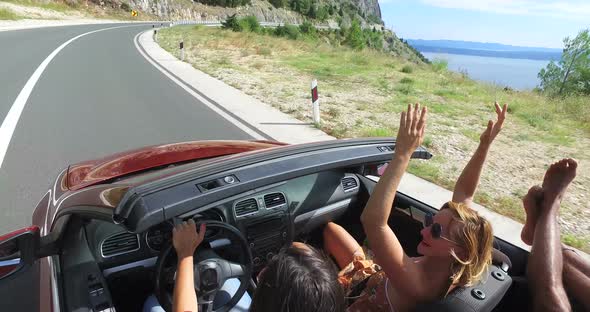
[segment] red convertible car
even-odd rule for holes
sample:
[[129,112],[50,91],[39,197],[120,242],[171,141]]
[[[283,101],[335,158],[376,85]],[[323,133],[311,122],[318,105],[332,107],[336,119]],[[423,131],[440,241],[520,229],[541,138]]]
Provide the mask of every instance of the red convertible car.
[[[222,306],[208,309],[215,311],[230,311],[245,292],[252,293],[256,285],[253,277],[282,246],[298,239],[321,247],[321,229],[328,221],[335,221],[346,228],[360,243],[365,239],[360,220],[360,215],[384,165],[392,158],[396,143],[391,138],[341,140],[295,145],[258,141],[212,141],[180,143],[144,148],[70,166],[59,175],[38,204],[33,214],[32,225],[0,237],[0,311],[140,311],[146,297],[155,293],[164,308],[169,309],[175,271],[170,231],[175,223],[190,218],[207,223],[206,242],[197,251],[195,287],[217,288],[229,277],[240,279],[240,286],[234,296]],[[526,309],[527,284],[525,274],[528,252],[496,238],[494,262],[481,284],[457,289],[442,300],[420,307],[422,311],[515,311]],[[415,255],[425,214],[437,209],[398,191],[389,223],[409,255]],[[413,158],[429,159],[432,155],[422,147],[414,152]]]

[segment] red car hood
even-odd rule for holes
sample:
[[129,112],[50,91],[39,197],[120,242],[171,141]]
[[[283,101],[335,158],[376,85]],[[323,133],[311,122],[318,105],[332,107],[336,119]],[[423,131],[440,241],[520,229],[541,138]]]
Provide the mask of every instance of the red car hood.
[[86,161],[70,166],[67,173],[66,181],[69,190],[76,190],[114,178],[120,177],[128,174],[175,163],[202,159],[251,151],[286,145],[285,143],[266,141],[193,141],[170,144],[151,146],[111,155],[100,159]]

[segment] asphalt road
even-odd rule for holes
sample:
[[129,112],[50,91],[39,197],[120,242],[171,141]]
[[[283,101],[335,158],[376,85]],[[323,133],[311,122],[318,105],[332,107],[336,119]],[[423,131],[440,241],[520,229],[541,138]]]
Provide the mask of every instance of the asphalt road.
[[[56,175],[70,164],[148,145],[205,139],[250,139],[250,136],[199,102],[146,61],[137,50],[133,42],[134,36],[145,29],[152,28],[150,24],[106,30],[79,38],[61,50],[49,64],[33,89],[15,129],[0,170],[0,234],[31,224],[31,215],[37,203],[51,185]],[[89,31],[112,27],[117,25],[89,25],[0,32],[0,121],[4,120],[17,96],[33,72],[53,50],[69,39]]]

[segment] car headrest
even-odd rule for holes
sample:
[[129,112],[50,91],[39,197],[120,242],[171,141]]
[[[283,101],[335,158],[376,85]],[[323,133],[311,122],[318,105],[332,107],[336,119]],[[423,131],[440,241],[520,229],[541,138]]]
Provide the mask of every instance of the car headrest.
[[494,249],[493,260],[493,264],[489,266],[487,271],[481,281],[473,286],[457,288],[450,292],[446,297],[435,302],[421,305],[415,310],[419,312],[440,311],[447,311],[490,312],[495,308],[504,296],[512,284],[512,278],[508,275],[508,271],[511,266],[510,259],[501,252]]

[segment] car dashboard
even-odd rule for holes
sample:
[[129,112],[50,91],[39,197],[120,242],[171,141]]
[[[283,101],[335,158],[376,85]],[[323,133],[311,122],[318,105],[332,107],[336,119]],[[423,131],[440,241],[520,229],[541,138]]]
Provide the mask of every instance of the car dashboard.
[[[197,207],[192,211],[181,216],[184,219],[192,218],[197,222],[209,220],[223,221],[237,227],[247,240],[251,251],[255,271],[259,271],[284,245],[332,220],[337,219],[356,203],[360,185],[359,176],[344,170],[332,170],[303,176],[250,191],[225,199],[207,207]],[[86,235],[93,255],[105,276],[140,266],[149,267],[154,265],[161,250],[171,242],[173,224],[171,220],[158,224],[141,233],[127,232],[122,226],[102,221],[94,220],[85,226]],[[220,237],[215,230],[207,230],[206,239],[210,244]]]

